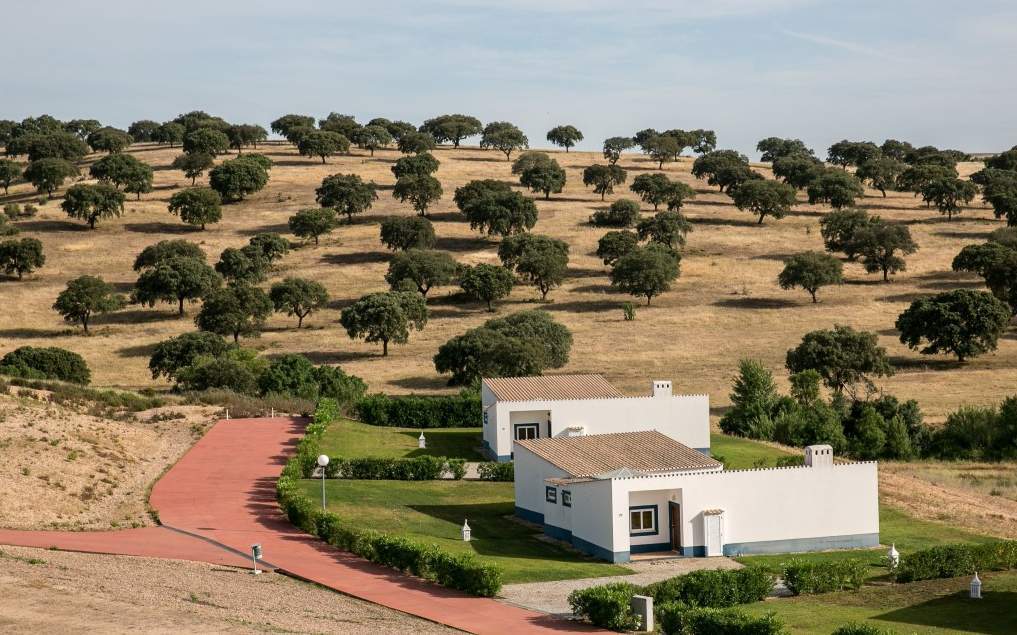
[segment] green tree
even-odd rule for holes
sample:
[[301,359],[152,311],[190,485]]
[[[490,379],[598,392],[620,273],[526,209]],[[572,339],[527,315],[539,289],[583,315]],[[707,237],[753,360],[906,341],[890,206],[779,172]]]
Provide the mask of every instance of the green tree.
[[743,183],[733,190],[731,195],[737,208],[744,211],[749,211],[758,216],[758,224],[762,224],[766,216],[770,216],[776,219],[780,219],[787,215],[796,201],[796,196],[794,188],[778,181],[768,180],[751,180]]
[[187,299],[193,301],[205,296],[222,285],[222,278],[209,266],[201,260],[179,256],[161,260],[156,266],[144,269],[136,282],[132,295],[132,302],[154,306],[156,302],[177,302],[179,316],[184,316],[184,304]]
[[[523,279],[537,287],[541,294],[541,299],[546,300],[548,293],[563,282],[569,261],[567,244],[559,240],[541,236],[517,235],[505,239],[502,246],[516,244],[516,255],[510,259],[502,258],[507,267],[513,268]],[[503,250],[499,248],[499,256],[503,256]]]
[[259,249],[248,246],[243,248],[227,248],[221,253],[219,262],[215,266],[215,270],[232,285],[239,284],[255,284],[264,281],[267,277],[269,262]]
[[229,147],[237,150],[238,154],[242,152],[243,148],[248,146],[256,148],[258,143],[266,140],[268,136],[268,132],[262,127],[258,125],[246,124],[235,124],[228,127],[225,132],[229,140]]
[[1017,171],[1002,170],[987,168],[971,175],[971,181],[982,186],[982,196],[984,201],[993,207],[995,218],[1005,218],[1010,226],[1017,226]]
[[683,142],[678,138],[674,136],[665,134],[651,137],[643,142],[641,146],[644,152],[654,160],[658,162],[658,169],[662,169],[664,163],[669,161],[676,160],[684,148]]
[[219,155],[226,154],[230,146],[230,142],[228,136],[223,132],[210,128],[200,128],[189,132],[184,137],[182,146],[184,152],[190,154],[198,153],[210,155],[214,157]]
[[528,231],[536,224],[538,217],[536,206],[533,199],[514,191],[509,189],[490,192],[479,198],[470,198],[468,203],[461,210],[469,221],[471,228],[492,235],[510,236]]
[[384,148],[393,142],[393,137],[384,126],[371,125],[367,125],[357,131],[351,139],[359,148],[369,150],[372,157],[377,149]]
[[115,293],[114,288],[100,277],[86,276],[81,276],[69,281],[65,289],[59,293],[53,307],[67,322],[75,322],[81,324],[85,333],[89,334],[89,324],[93,316],[121,309],[125,303],[123,297]]
[[213,389],[222,389],[245,395],[255,395],[259,393],[258,380],[267,370],[268,362],[257,355],[257,351],[238,347],[231,347],[218,357],[201,356],[195,359],[190,365],[180,369],[177,374],[177,384],[181,389],[191,391],[203,391]]
[[925,187],[929,183],[936,180],[948,178],[954,178],[958,177],[956,169],[940,165],[930,164],[918,164],[905,169],[898,178],[898,189],[904,191],[908,191],[912,192],[917,196]]
[[851,166],[859,166],[866,162],[879,156],[881,152],[878,146],[870,142],[856,142],[843,140],[830,146],[828,153],[828,162],[844,167]]
[[824,164],[813,157],[798,155],[790,155],[777,158],[772,165],[773,175],[798,190],[802,190],[808,187],[825,169]]
[[776,388],[772,373],[759,361],[750,359],[742,359],[739,363],[739,373],[734,381],[730,400],[733,406],[720,418],[720,428],[724,433],[742,436],[758,436],[753,432],[760,427],[771,426],[770,419],[772,411],[778,399]]
[[417,216],[405,217],[395,216],[388,218],[381,223],[380,230],[380,239],[385,246],[393,250],[430,249],[436,245],[436,236],[432,223],[425,218]]
[[804,157],[814,157],[814,152],[799,139],[769,137],[762,140],[757,143],[756,150],[761,153],[760,160],[764,162],[776,162],[778,159],[791,156]]
[[219,194],[210,188],[202,187],[192,187],[174,193],[170,198],[167,209],[173,214],[178,215],[183,222],[194,226],[199,226],[203,231],[207,224],[220,222],[222,216],[221,211],[221,199]]
[[196,178],[200,176],[207,170],[214,166],[214,158],[211,154],[200,153],[185,153],[178,156],[172,162],[171,167],[184,172],[185,177],[192,179],[192,186],[196,183]]
[[393,189],[393,197],[403,202],[409,202],[419,215],[426,217],[428,208],[440,199],[443,193],[440,182],[434,177],[427,175],[409,175],[398,179]]
[[132,136],[125,131],[110,127],[104,127],[87,135],[87,142],[93,151],[99,152],[116,153],[121,152],[128,147],[133,141]]
[[1013,310],[1017,312],[1017,251],[1013,251],[1003,258],[987,267],[984,276],[986,284],[995,296],[1002,301],[1007,302]]
[[178,144],[182,144],[187,129],[182,125],[175,122],[167,122],[161,124],[153,139],[160,144],[168,144],[171,148]]
[[195,318],[195,323],[200,330],[218,334],[225,337],[232,336],[235,344],[238,344],[240,335],[258,337],[264,323],[272,311],[273,306],[268,296],[259,288],[241,284],[236,284],[217,289],[206,296],[201,309]]
[[941,214],[946,214],[951,221],[954,214],[960,212],[963,205],[969,203],[974,198],[978,191],[977,186],[972,182],[957,178],[939,178],[926,183],[921,192],[924,201],[937,207]]
[[351,339],[363,338],[367,343],[382,342],[382,355],[387,357],[389,342],[402,344],[408,342],[411,329],[422,330],[428,321],[428,310],[423,296],[413,292],[387,292],[370,294],[342,310],[340,321]]
[[125,192],[136,194],[136,200],[140,200],[140,194],[151,192],[153,188],[154,174],[152,167],[139,161],[130,165],[125,177],[124,188]]
[[303,320],[313,312],[326,306],[329,299],[328,293],[320,283],[303,278],[287,277],[281,282],[272,285],[269,296],[276,311],[281,312],[285,311],[288,316],[298,316],[298,329],[302,327]]
[[249,240],[248,248],[259,253],[271,264],[284,257],[289,252],[290,242],[277,233],[269,232],[263,232],[254,235]]
[[696,129],[689,131],[689,139],[691,143],[691,148],[701,156],[715,150],[717,143],[717,138],[714,130]]
[[407,176],[426,176],[431,175],[438,170],[440,163],[434,156],[427,152],[418,154],[405,156],[398,159],[390,169],[397,179]]
[[90,175],[101,182],[111,184],[118,188],[143,178],[147,175],[150,186],[152,173],[151,168],[133,156],[128,154],[116,153],[105,156],[93,163],[89,170]]
[[510,294],[514,284],[514,277],[511,271],[504,267],[483,263],[464,267],[460,276],[460,285],[464,293],[475,300],[486,303],[488,311],[494,311],[493,302],[506,297]]
[[404,121],[393,121],[391,122],[381,118],[373,120],[367,125],[371,125],[372,122],[376,123],[380,121],[384,122],[384,126],[397,142],[406,134],[418,132],[417,128],[414,125]]
[[40,192],[51,196],[58,188],[62,186],[65,180],[78,175],[78,170],[73,164],[66,160],[58,158],[47,158],[34,161],[28,164],[23,176],[28,181]]
[[450,114],[439,116],[425,121],[420,128],[420,132],[430,134],[437,143],[452,143],[455,148],[459,148],[460,144],[463,139],[481,134],[483,129],[480,120],[471,116],[460,114]]
[[866,271],[870,273],[882,272],[884,281],[888,281],[888,274],[906,270],[906,264],[902,256],[912,254],[919,248],[912,238],[908,227],[904,225],[887,223],[876,218],[867,225],[856,230],[852,242],[855,248],[862,258]]
[[74,134],[80,139],[84,139],[94,132],[102,128],[102,124],[98,120],[92,119],[74,119],[64,123],[64,130]]
[[900,341],[912,349],[919,349],[924,341],[928,343],[920,350],[921,354],[953,353],[960,362],[996,349],[998,340],[1005,330],[1011,318],[1010,307],[989,293],[962,289],[917,299],[898,317],[895,326],[900,333]]
[[968,271],[984,277],[988,271],[1016,253],[1014,249],[1003,244],[991,241],[986,243],[966,245],[952,260],[952,270],[957,271]]
[[491,194],[506,194],[513,191],[510,185],[503,181],[492,179],[485,179],[481,180],[473,180],[457,188],[452,199],[461,212],[477,201]]
[[673,250],[678,250],[686,244],[687,234],[692,231],[692,225],[683,215],[676,211],[662,211],[649,218],[641,220],[636,228],[640,240],[646,240],[666,246]]
[[634,250],[639,246],[639,238],[635,232],[623,230],[621,231],[613,231],[607,232],[604,236],[599,239],[596,255],[602,259],[605,265],[611,266],[620,258]]
[[0,184],[4,189],[5,196],[9,194],[9,186],[22,176],[22,168],[18,163],[10,159],[0,159]]
[[211,170],[209,179],[211,188],[218,192],[224,202],[233,202],[241,200],[246,196],[261,190],[267,185],[269,178],[268,172],[257,160],[239,159],[225,161]]
[[377,186],[373,181],[364,182],[359,175],[353,174],[344,175],[340,174],[334,174],[323,179],[320,187],[316,189],[316,201],[323,207],[334,208],[336,212],[347,216],[348,223],[352,224],[353,216],[367,211],[378,197],[376,190]]
[[319,120],[318,125],[321,130],[340,134],[350,140],[362,127],[353,116],[332,112],[325,119]]
[[182,257],[196,259],[202,262],[206,261],[205,253],[199,245],[189,241],[177,239],[178,240],[163,240],[144,248],[135,259],[133,266],[134,271],[139,271],[145,268],[154,267],[163,260],[175,257]]
[[572,125],[560,125],[551,129],[546,136],[546,140],[557,146],[566,148],[566,152],[584,139],[582,132]]
[[810,204],[825,203],[836,209],[840,209],[853,206],[856,198],[864,197],[864,189],[862,184],[856,176],[843,170],[827,169],[818,175],[807,187],[808,200]]
[[837,258],[825,253],[813,251],[808,251],[793,255],[786,261],[784,269],[778,274],[778,282],[780,287],[785,290],[799,287],[809,292],[813,303],[818,303],[816,295],[819,288],[834,284],[841,284],[843,280],[843,266]]
[[810,369],[818,372],[827,386],[839,393],[846,388],[862,383],[872,390],[873,384],[870,377],[893,376],[894,370],[887,357],[885,348],[878,346],[878,336],[874,333],[855,330],[848,326],[836,325],[833,330],[818,330],[807,333],[797,347],[788,351],[786,357],[786,366],[791,373],[799,373]]
[[57,347],[43,347],[21,346],[7,353],[0,360],[0,370],[3,374],[17,377],[53,379],[87,386],[91,378],[91,372],[83,357],[73,352]]
[[625,182],[627,177],[627,172],[619,166],[613,164],[609,165],[593,165],[584,169],[583,174],[583,183],[587,186],[593,186],[595,194],[601,194],[601,200],[604,200],[606,194],[614,192],[614,187]]
[[177,373],[182,369],[193,364],[198,357],[218,357],[226,352],[228,346],[223,337],[215,333],[199,331],[184,333],[178,336],[167,339],[157,344],[150,358],[148,365],[153,379],[163,376],[171,380],[175,380]]
[[885,156],[900,161],[905,161],[909,153],[914,150],[912,143],[891,139],[886,139],[880,147],[881,153]]
[[747,180],[762,177],[750,169],[747,157],[733,150],[714,150],[699,157],[694,161],[691,171],[692,175],[699,179],[706,179],[709,185],[716,186],[723,192]]
[[326,158],[341,153],[349,152],[350,141],[344,136],[336,132],[322,131],[313,131],[301,136],[297,144],[299,153],[303,156],[312,157],[320,157],[322,165],[326,163]]
[[122,216],[125,199],[124,194],[118,191],[113,186],[102,184],[76,184],[68,188],[61,206],[69,217],[86,221],[92,230],[98,220]]
[[495,148],[505,154],[506,160],[510,160],[513,151],[528,148],[528,140],[525,134],[514,125],[508,122],[491,122],[484,127],[480,144],[480,148]]
[[854,261],[858,253],[858,244],[855,237],[857,231],[867,226],[874,221],[878,222],[878,217],[870,217],[865,209],[842,209],[832,211],[824,215],[820,220],[820,229],[826,249],[830,251],[839,251],[845,253],[849,261]]
[[34,238],[24,238],[20,239],[11,239],[0,241],[0,268],[8,275],[16,275],[19,280],[23,279],[24,274],[32,272],[45,264],[45,258],[41,241]]
[[410,249],[406,251],[396,253],[391,259],[385,279],[394,290],[398,290],[403,282],[410,281],[424,297],[433,286],[444,286],[452,283],[456,276],[459,266],[449,253],[443,251]]
[[635,140],[629,137],[616,137],[607,138],[603,144],[603,156],[611,164],[617,163],[620,159],[622,153],[636,146]]
[[316,119],[312,116],[293,114],[287,114],[271,122],[270,127],[272,131],[286,138],[290,130],[297,127],[314,127]]
[[417,154],[428,153],[435,149],[436,145],[434,138],[429,134],[421,132],[408,132],[401,135],[398,140],[397,144],[398,150],[404,154]]
[[639,203],[633,200],[621,198],[613,202],[607,210],[596,210],[590,218],[591,224],[598,226],[623,227],[629,227],[635,225],[639,219],[640,213],[640,208]]
[[313,400],[317,400],[319,388],[315,373],[315,367],[305,356],[297,354],[284,354],[272,360],[264,371],[258,377],[258,392],[263,395],[278,395]]
[[315,246],[319,244],[320,237],[329,233],[335,229],[339,223],[335,210],[328,208],[302,209],[289,218],[288,225],[291,232],[302,239],[314,238]]
[[868,183],[874,188],[879,190],[885,199],[887,189],[892,190],[896,188],[898,179],[907,167],[904,162],[885,156],[878,156],[861,163],[855,173],[857,178]]
[[630,190],[638,195],[643,202],[653,205],[654,211],[658,210],[660,204],[666,203],[671,192],[671,187],[672,182],[663,173],[645,173],[636,176],[630,186]]
[[30,163],[43,159],[62,159],[73,162],[82,159],[89,151],[89,146],[75,135],[64,132],[43,133],[33,133],[15,137],[8,142],[6,149],[8,156],[15,156],[21,154],[26,154]]
[[139,143],[152,142],[157,140],[157,136],[160,125],[158,122],[150,120],[140,120],[132,123],[129,127],[127,132],[132,138],[134,142]]
[[[532,191],[545,193],[545,200],[549,199],[550,193],[557,193],[562,191],[566,181],[566,175],[565,171],[556,160],[543,153],[539,153],[540,158],[526,166],[520,173],[520,184]],[[526,152],[523,156],[536,153]],[[515,165],[512,170],[515,172]]]
[[680,257],[676,252],[659,245],[652,244],[649,246],[636,248],[616,260],[610,273],[611,284],[621,291],[634,296],[646,297],[648,307],[652,298],[669,290],[680,273]]

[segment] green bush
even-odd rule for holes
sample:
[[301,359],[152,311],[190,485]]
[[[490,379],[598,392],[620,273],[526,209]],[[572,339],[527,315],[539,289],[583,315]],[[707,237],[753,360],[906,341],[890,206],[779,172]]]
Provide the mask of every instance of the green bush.
[[720,608],[760,601],[767,597],[773,589],[774,576],[761,567],[751,567],[735,570],[702,570],[650,584],[645,588],[644,593],[653,596],[655,604],[660,605],[671,602],[680,602],[695,606]]
[[893,571],[895,581],[904,583],[923,580],[971,575],[976,571],[1004,570],[1017,568],[1017,541],[999,541],[980,545],[955,544],[933,547],[901,556],[899,564]]
[[824,593],[848,589],[855,590],[861,587],[865,573],[865,564],[860,560],[851,559],[838,561],[813,561],[796,558],[782,564],[782,576],[787,587],[795,595]]
[[640,626],[640,620],[631,609],[630,602],[632,596],[640,592],[639,587],[625,582],[618,582],[572,591],[567,598],[574,614],[586,619],[596,626],[618,631],[627,631],[634,630]]
[[123,411],[136,412],[147,410],[165,405],[165,399],[130,392],[107,389],[100,390],[78,385],[54,381],[11,377],[7,384],[41,390],[50,391],[49,401],[56,404],[79,405],[92,406],[91,413],[104,416]]
[[367,480],[402,480],[407,481],[436,480],[441,478],[445,472],[449,472],[456,481],[465,476],[465,461],[461,459],[448,459],[444,457],[420,456],[408,458],[387,458],[375,457],[347,458],[339,457],[331,458],[326,468],[326,477],[331,478]]
[[850,623],[840,627],[831,634],[834,635],[895,635],[894,631],[886,629],[882,629],[875,626],[862,623]]
[[466,460],[464,459],[450,458],[446,460],[446,467],[454,480],[460,480],[464,478],[466,473]]
[[416,428],[434,428],[477,427],[481,419],[481,401],[478,393],[463,391],[455,396],[391,396],[383,394],[375,394],[364,397],[357,402],[354,409],[358,419],[369,425]]
[[730,608],[722,609],[691,606],[676,602],[659,605],[656,612],[660,623],[661,632],[665,635],[781,635],[788,632],[781,621],[772,613],[758,617],[749,615],[739,610]]
[[82,385],[90,383],[90,371],[85,361],[79,354],[56,347],[40,347],[22,346],[8,353],[0,360],[0,374],[31,379],[53,379]]
[[510,482],[514,482],[514,464],[511,462],[486,462],[478,464],[478,474],[480,480],[489,481]]

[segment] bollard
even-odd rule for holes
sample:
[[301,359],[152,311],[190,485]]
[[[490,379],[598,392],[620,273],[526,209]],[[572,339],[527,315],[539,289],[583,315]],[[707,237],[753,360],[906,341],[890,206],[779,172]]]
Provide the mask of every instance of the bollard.
[[463,541],[467,542],[471,542],[471,532],[472,532],[471,528],[468,524],[468,520],[464,520],[464,524],[461,529],[462,537]]
[[649,596],[633,595],[630,601],[630,605],[634,614],[640,619],[640,627],[637,629],[642,632],[650,632],[655,629],[654,618],[653,597]]
[[422,431],[420,435],[418,438],[418,448],[423,449],[427,448],[426,447],[426,439],[423,432]]
[[899,564],[900,555],[895,547],[895,543],[892,543],[890,548],[888,552],[888,556],[889,564],[891,569],[895,569]]
[[982,583],[976,571],[974,577],[970,583],[970,599],[981,599],[982,597],[981,591]]

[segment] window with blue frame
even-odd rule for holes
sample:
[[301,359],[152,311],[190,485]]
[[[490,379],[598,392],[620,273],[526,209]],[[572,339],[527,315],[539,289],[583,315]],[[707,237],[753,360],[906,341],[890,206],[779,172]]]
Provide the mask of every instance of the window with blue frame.
[[658,509],[656,505],[646,505],[642,506],[629,507],[630,521],[630,536],[654,535],[659,533],[658,516]]
[[567,507],[572,507],[571,500],[571,492],[567,490],[562,490],[562,497],[561,495],[562,506]]
[[556,503],[557,501],[557,488],[550,486],[546,486],[545,497],[547,502]]

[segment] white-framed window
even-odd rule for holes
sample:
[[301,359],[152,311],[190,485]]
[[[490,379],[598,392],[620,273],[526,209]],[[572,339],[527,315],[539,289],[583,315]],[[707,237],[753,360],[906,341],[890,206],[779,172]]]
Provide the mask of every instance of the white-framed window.
[[568,490],[562,490],[561,497],[561,502],[562,506],[567,507],[572,507],[571,498],[571,492]]
[[659,530],[658,527],[658,521],[657,506],[653,505],[629,507],[630,523],[630,535],[636,536],[641,535],[657,534]]
[[545,491],[545,498],[547,502],[556,503],[557,501],[557,489],[552,486],[546,486]]
[[538,438],[539,431],[539,427],[537,423],[529,423],[525,424],[515,424],[514,433],[515,440],[526,440]]

